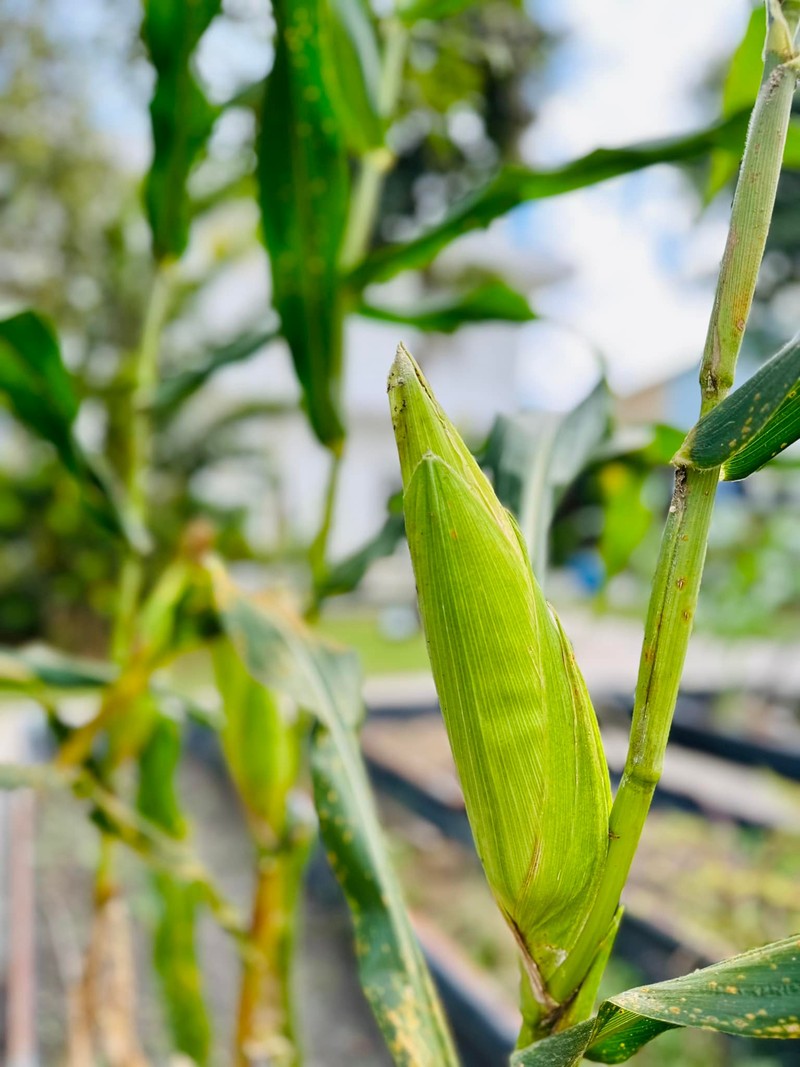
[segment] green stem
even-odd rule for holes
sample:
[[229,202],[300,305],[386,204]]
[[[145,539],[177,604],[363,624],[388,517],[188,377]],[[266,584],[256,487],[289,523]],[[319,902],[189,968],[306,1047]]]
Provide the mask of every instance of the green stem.
[[[340,256],[340,266],[343,272],[347,272],[355,266],[366,252],[375,222],[386,173],[391,169],[394,161],[392,154],[386,147],[381,146],[367,153],[362,159],[353,197],[346,231]],[[384,55],[378,97],[378,111],[384,119],[390,118],[395,109],[401,88],[408,41],[408,29],[398,20],[391,20],[387,27]]]
[[[574,948],[548,985],[554,1000],[564,1004],[580,985],[616,912],[660,775],[699,593],[714,500],[719,479],[719,468],[702,471],[679,465],[651,593],[637,683],[628,756],[610,816],[608,857],[593,906]],[[719,403],[731,388],[742,337],[750,309],[774,205],[796,77],[788,62],[792,59],[790,30],[776,18],[773,0],[769,0],[770,15],[763,81],[750,123],[700,371],[702,415]]]
[[[132,513],[143,527],[147,521],[147,476],[152,447],[152,434],[150,406],[158,378],[158,357],[161,335],[168,311],[171,281],[169,265],[161,263],[157,266],[145,314],[140,344],[133,364],[130,403],[123,432],[128,448],[127,467],[124,473],[124,483]],[[143,558],[134,549],[128,549],[121,568],[112,641],[112,656],[118,663],[128,655],[133,640],[134,624],[143,578]]]

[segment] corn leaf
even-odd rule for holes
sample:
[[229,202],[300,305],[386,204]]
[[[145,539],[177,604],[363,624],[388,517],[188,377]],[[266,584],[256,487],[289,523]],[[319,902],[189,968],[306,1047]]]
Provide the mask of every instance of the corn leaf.
[[245,334],[228,344],[208,353],[204,360],[197,365],[161,380],[156,389],[153,404],[155,414],[162,417],[172,415],[211,378],[221,369],[248,359],[276,338],[279,333],[275,330],[260,330]]
[[516,1053],[512,1058],[512,1067],[578,1067],[583,1057],[604,1063],[619,1063],[628,1060],[645,1044],[666,1030],[678,1027],[697,1027],[754,1038],[800,1038],[800,941],[796,936],[741,955],[673,980],[629,990],[604,1002],[596,1018]]
[[341,409],[342,321],[337,264],[347,218],[348,181],[346,143],[330,96],[325,73],[331,60],[326,12],[322,0],[277,0],[272,6],[277,28],[275,62],[267,82],[258,141],[258,173],[263,231],[272,266],[273,303],[281,318],[282,333],[288,343],[312,428],[321,442],[335,450],[340,447],[344,432]]
[[[154,963],[160,981],[164,1003],[175,1048],[203,1067],[209,1060],[211,1041],[210,1019],[204,1003],[202,974],[197,955],[195,940],[196,911],[202,894],[195,884],[183,881],[162,870],[154,875],[153,886],[160,907],[154,940]],[[187,837],[187,824],[180,807],[176,789],[176,780],[181,754],[181,732],[178,724],[163,716],[158,721],[140,755],[138,808],[142,815],[171,837],[181,841]]]
[[705,469],[721,465],[726,480],[741,479],[763,466],[800,437],[800,340],[796,338],[762,366],[758,371],[700,420],[689,434],[675,457],[675,462]]
[[570,412],[525,412],[510,416],[499,416],[492,429],[483,458],[484,465],[492,472],[495,490],[501,502],[517,516],[530,553],[535,573],[542,578],[547,566],[548,535],[555,509],[560,499],[608,435],[610,425],[611,397],[605,381],[601,380],[588,396]]
[[418,302],[413,308],[404,309],[378,306],[363,299],[358,307],[358,313],[363,316],[381,321],[406,324],[421,330],[450,334],[464,325],[491,321],[526,322],[534,320],[536,316],[525,297],[500,280],[493,280],[453,296]]
[[331,864],[342,885],[353,916],[361,980],[366,995],[396,1063],[402,1067],[453,1067],[458,1063],[436,993],[403,904],[402,894],[390,863],[357,741],[357,729],[363,714],[356,654],[333,648],[316,638],[290,610],[274,601],[249,602],[234,590],[218,562],[210,563],[210,572],[223,628],[253,677],[272,691],[286,695],[316,719],[312,740],[312,774],[322,836]]
[[369,5],[365,0],[329,0],[326,6],[329,24],[330,51],[331,57],[329,82],[332,101],[349,147],[357,153],[365,153],[382,145],[384,140],[385,125],[380,113],[380,99],[381,58]]
[[102,688],[111,683],[117,676],[117,668],[110,664],[71,656],[45,645],[36,644],[20,648],[0,647],[0,690],[22,690],[33,693],[46,689],[65,690],[88,690]]
[[85,452],[73,432],[79,404],[74,381],[63,361],[57,337],[47,321],[31,310],[0,321],[0,393],[4,394],[13,413],[31,432],[54,447],[64,467],[80,484],[85,505],[96,521],[140,550],[147,549],[147,536],[138,523],[134,521],[121,489],[99,460]]
[[[765,26],[764,8],[760,5],[753,10],[744,35],[735,52],[727,69],[722,96],[722,114],[728,116],[746,108],[752,108],[757,96],[763,70],[763,57]],[[706,195],[708,201],[736,176],[744,145],[738,147],[717,149],[712,153]]]
[[484,227],[524,202],[562,194],[660,163],[679,163],[695,160],[717,147],[736,148],[744,142],[748,113],[743,111],[694,134],[613,149],[600,148],[583,157],[551,170],[535,170],[519,165],[507,165],[490,181],[453,208],[444,221],[408,243],[388,245],[373,252],[351,272],[350,281],[355,288],[361,289],[368,283],[389,278],[403,270],[424,268],[429,265],[441,250],[462,234]]
[[153,238],[153,250],[157,259],[181,256],[188,242],[190,209],[186,186],[191,169],[207,141],[218,112],[209,102],[192,73],[192,57],[201,37],[221,8],[221,0],[145,0],[141,34],[156,72],[156,81],[150,109],[154,148],[153,160],[145,184],[145,200]]
[[401,346],[390,377],[390,400],[403,477],[406,529],[433,673],[477,848],[493,893],[522,948],[537,1001],[547,1006],[546,982],[575,942],[606,858],[610,786],[595,716],[568,642],[534,579],[518,529],[436,401],[415,364]]

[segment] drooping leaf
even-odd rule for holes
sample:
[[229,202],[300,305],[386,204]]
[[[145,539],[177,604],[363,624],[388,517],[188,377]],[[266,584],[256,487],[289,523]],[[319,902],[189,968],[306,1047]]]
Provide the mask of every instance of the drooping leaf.
[[350,148],[355,152],[363,153],[381,146],[384,140],[384,121],[380,113],[380,100],[381,58],[369,5],[365,0],[330,0],[326,6],[329,23],[330,54],[328,65],[331,99]]
[[325,71],[329,55],[328,26],[323,0],[277,0],[272,6],[276,24],[275,62],[267,82],[258,140],[258,172],[263,231],[272,266],[273,303],[281,318],[283,336],[288,342],[310,422],[320,441],[335,450],[340,448],[344,432],[341,408],[342,312],[337,264],[347,218],[349,184],[345,141],[329,94]]
[[85,505],[96,521],[142,551],[148,547],[147,534],[133,518],[121,488],[99,458],[88,454],[81,446],[74,432],[79,403],[73,379],[63,362],[57,337],[48,323],[34,311],[25,311],[0,322],[0,394],[4,394],[13,413],[31,432],[53,446],[65,468],[80,484]]
[[[154,962],[175,1047],[199,1065],[208,1064],[211,1042],[211,1026],[203,995],[202,974],[197,955],[195,940],[196,911],[202,896],[197,886],[162,871],[154,875],[153,886],[160,905],[154,940]],[[176,788],[176,779],[181,753],[180,725],[165,717],[160,717],[140,755],[138,807],[141,814],[169,836],[181,841],[187,837],[187,824],[181,809]]]
[[357,655],[322,643],[286,606],[275,600],[248,601],[232,587],[220,565],[212,561],[209,568],[223,627],[253,677],[271,690],[286,695],[316,719],[312,742],[312,773],[321,831],[331,864],[344,889],[356,926],[356,946],[362,985],[398,1067],[415,1067],[422,1064],[440,1067],[456,1067],[457,1060],[436,993],[403,904],[401,891],[389,859],[357,741],[357,729],[363,716]]
[[416,365],[400,346],[390,377],[389,394],[403,477],[406,529],[433,674],[475,841],[493,894],[520,943],[534,995],[541,1008],[549,1009],[547,982],[577,940],[607,854],[610,788],[595,715],[568,642],[533,576],[519,531],[437,402]]
[[484,465],[493,473],[495,491],[502,503],[516,514],[527,543],[535,573],[543,577],[547,566],[548,535],[555,508],[566,490],[591,459],[609,432],[611,408],[611,397],[605,381],[601,380],[582,402],[567,413],[537,411],[498,417],[492,429],[483,458]]
[[724,477],[729,480],[741,479],[763,466],[800,437],[800,341],[796,338],[762,366],[758,371],[701,419],[691,431],[675,457],[675,462],[706,469],[722,465]]
[[50,442],[57,451],[62,462],[73,474],[78,475],[81,469],[81,460],[72,430],[78,411],[78,402],[72,378],[63,363],[57,338],[43,318],[31,311],[24,311],[0,323],[0,388],[6,395],[16,417],[38,436]]
[[145,184],[145,200],[153,238],[154,253],[157,259],[180,256],[186,247],[189,232],[190,206],[186,187],[190,172],[208,138],[218,112],[209,102],[195,79],[192,69],[192,58],[201,37],[221,8],[221,0],[145,0],[141,33],[156,73],[156,81],[150,109],[154,148],[153,160]]
[[800,939],[796,936],[741,955],[673,980],[629,990],[604,1002],[594,1019],[514,1054],[511,1067],[578,1067],[584,1057],[604,1063],[621,1063],[629,1059],[645,1044],[666,1030],[678,1027],[700,1027],[730,1034],[756,1038],[800,1038]]
[[362,300],[358,308],[358,313],[366,317],[388,322],[403,323],[424,331],[452,333],[465,324],[493,321],[522,322],[531,321],[537,317],[525,297],[500,280],[494,280],[479,285],[465,292],[448,297],[421,301],[412,308],[404,309],[378,306],[366,300]]
[[444,221],[407,243],[388,245],[373,252],[351,272],[350,281],[359,290],[369,283],[391,277],[403,270],[426,267],[444,247],[463,234],[484,227],[523,202],[562,194],[660,163],[677,163],[695,160],[716,147],[735,147],[743,143],[748,115],[743,112],[694,134],[613,149],[598,149],[581,158],[551,170],[536,170],[518,165],[506,165],[497,176],[453,208]]
[[249,358],[276,338],[278,334],[276,330],[261,330],[245,334],[234,341],[209,353],[198,365],[161,380],[156,389],[153,404],[154,413],[159,416],[170,415],[199,390],[212,377],[221,369]]
[[[722,92],[722,115],[729,116],[745,108],[752,108],[757,96],[763,70],[763,55],[765,28],[765,17],[762,5],[758,5],[752,13],[745,32],[728,66]],[[712,154],[706,196],[709,200],[736,175],[744,144],[737,147],[716,149]]]

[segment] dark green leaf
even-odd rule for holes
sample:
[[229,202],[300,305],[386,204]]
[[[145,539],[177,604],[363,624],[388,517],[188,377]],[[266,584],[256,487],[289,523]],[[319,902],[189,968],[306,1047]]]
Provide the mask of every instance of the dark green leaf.
[[360,303],[358,311],[363,316],[383,321],[406,324],[421,330],[451,333],[466,324],[492,321],[525,322],[533,320],[536,316],[525,297],[500,280],[494,280],[450,297],[421,301],[412,308],[400,309],[377,306],[365,300]]
[[357,551],[329,568],[317,590],[317,596],[319,600],[332,596],[346,594],[357,588],[373,562],[392,554],[404,535],[404,520],[402,514],[390,514],[377,534]]
[[483,458],[483,464],[492,472],[495,490],[502,503],[516,514],[529,547],[534,572],[541,578],[546,571],[548,534],[554,510],[563,494],[591,458],[609,431],[611,399],[606,383],[602,380],[576,408],[567,413],[545,412],[526,412],[511,416],[500,416],[492,429]]
[[538,171],[519,165],[506,165],[496,177],[455,207],[441,223],[406,244],[389,245],[374,252],[351,273],[351,283],[359,289],[371,282],[388,278],[403,270],[426,267],[444,247],[463,234],[484,227],[523,202],[562,194],[660,163],[679,163],[697,159],[717,147],[737,148],[744,140],[748,113],[742,112],[691,135],[611,149],[598,149],[580,158],[555,169]]
[[350,147],[359,154],[383,145],[384,135],[384,122],[380,114],[379,87],[381,72],[381,59],[369,6],[365,0],[331,0],[328,4],[330,54],[328,58],[329,80],[331,98]]
[[456,1067],[457,1060],[432,982],[404,906],[399,886],[391,866],[355,733],[363,716],[357,655],[326,644],[311,633],[291,610],[277,600],[248,601],[232,587],[219,563],[212,562],[210,572],[222,624],[251,675],[267,688],[288,696],[317,719],[312,742],[312,776],[322,835],[333,869],[340,880],[353,913],[362,984],[396,1064],[409,1067],[430,1063],[440,1067]]
[[323,72],[328,51],[326,14],[322,0],[276,0],[272,7],[277,27],[275,63],[268,78],[258,141],[258,171],[263,230],[272,265],[273,303],[281,317],[282,333],[288,342],[311,424],[321,442],[338,450],[344,435],[341,407],[342,336],[342,312],[337,264],[347,218],[349,184],[345,143]]
[[141,33],[156,72],[156,84],[150,107],[154,147],[153,161],[145,185],[145,198],[153,239],[154,253],[157,259],[181,256],[188,241],[190,207],[186,187],[191,169],[207,140],[218,112],[207,100],[192,73],[192,57],[201,37],[221,8],[221,0],[146,0]]
[[724,476],[730,480],[743,478],[761,467],[800,437],[800,341],[795,339],[768,361],[751,377],[700,420],[689,434],[675,457],[675,462],[704,469],[723,465]]
[[72,378],[63,363],[57,338],[48,323],[33,311],[26,311],[0,322],[0,390],[5,392],[15,416],[38,436],[52,443],[65,466],[75,475],[81,471],[81,460],[72,430],[79,406]]
[[84,452],[73,432],[79,404],[72,377],[64,364],[56,335],[45,319],[31,311],[26,311],[0,322],[0,391],[5,393],[14,415],[34,434],[52,444],[65,467],[81,485],[85,505],[94,518],[111,532],[120,535],[142,552],[148,547],[146,533],[134,519],[121,490],[110,471],[105,469],[100,458]]
[[[211,1042],[210,1020],[204,1004],[201,973],[195,945],[195,923],[197,907],[201,899],[201,891],[198,886],[162,871],[154,875],[154,888],[159,901],[159,913],[154,942],[154,962],[160,981],[166,1011],[176,1049],[188,1056],[198,1065],[208,1064]],[[180,726],[169,719],[161,717],[139,757],[139,812],[166,834],[178,840],[186,838],[187,828],[176,791],[176,779],[181,753]]]
[[159,416],[171,414],[200,389],[218,370],[249,358],[276,338],[279,333],[275,330],[263,330],[243,335],[232,342],[208,353],[204,360],[197,365],[162,380],[157,387],[152,407]]
[[604,1063],[620,1063],[629,1059],[645,1044],[666,1030],[677,1027],[697,1027],[754,1038],[800,1038],[800,941],[796,936],[741,955],[673,980],[633,989],[605,1001],[595,1019],[516,1053],[512,1058],[512,1067],[578,1067],[583,1056]]

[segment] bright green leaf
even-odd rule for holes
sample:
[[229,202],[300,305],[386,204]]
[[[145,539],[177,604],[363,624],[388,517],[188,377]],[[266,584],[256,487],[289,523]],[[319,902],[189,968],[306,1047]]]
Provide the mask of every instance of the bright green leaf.
[[[765,18],[763,6],[759,4],[753,11],[744,35],[734,54],[728,67],[722,94],[722,114],[727,117],[743,109],[752,107],[756,99],[763,71],[763,57],[765,26]],[[711,163],[706,195],[709,200],[736,175],[744,146],[743,141],[739,148],[715,150],[711,156]]]
[[463,234],[484,227],[523,202],[562,194],[660,163],[678,163],[691,161],[701,157],[717,146],[737,149],[743,143],[748,115],[743,112],[691,135],[611,149],[598,149],[585,156],[557,168],[539,171],[518,165],[506,165],[497,176],[453,208],[444,221],[408,243],[388,245],[375,251],[351,272],[350,280],[358,290],[371,282],[389,278],[403,270],[427,267],[444,247]]
[[188,241],[190,209],[186,186],[191,169],[207,141],[218,112],[208,101],[197,83],[192,70],[192,58],[201,37],[221,8],[221,0],[145,0],[141,33],[156,72],[156,84],[150,107],[154,147],[153,161],[145,183],[145,198],[153,239],[154,253],[157,259],[181,256]]
[[384,121],[380,114],[380,99],[381,58],[369,5],[365,0],[327,0],[329,50],[328,61],[328,81],[331,99],[350,148],[360,154],[382,146],[384,139]]
[[347,219],[349,182],[345,141],[329,92],[324,70],[329,47],[327,22],[323,0],[276,0],[272,7],[277,26],[275,62],[267,82],[258,141],[258,171],[263,231],[272,266],[273,303],[281,318],[283,336],[288,342],[310,422],[320,441],[335,450],[341,447],[344,431],[341,404],[342,344],[342,312],[337,264]]
[[527,322],[537,318],[526,298],[499,279],[483,283],[465,292],[448,297],[430,299],[418,302],[413,308],[403,309],[377,306],[366,300],[362,300],[358,308],[358,314],[382,321],[406,324],[421,330],[450,333],[467,324],[491,321]]
[[699,421],[689,434],[675,457],[675,462],[706,469],[722,465],[725,478],[729,480],[741,479],[763,466],[800,437],[800,342],[796,338],[768,361],[753,375]]

